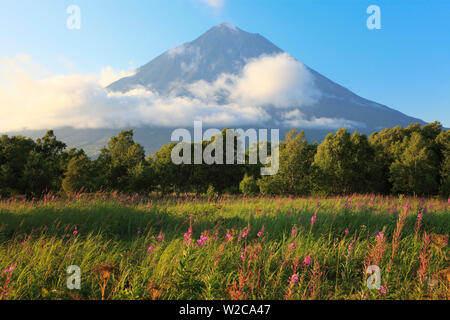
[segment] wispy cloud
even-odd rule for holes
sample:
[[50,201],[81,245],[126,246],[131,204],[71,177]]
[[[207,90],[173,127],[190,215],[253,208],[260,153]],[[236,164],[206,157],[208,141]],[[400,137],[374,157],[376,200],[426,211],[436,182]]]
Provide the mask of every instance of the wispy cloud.
[[224,5],[225,1],[226,0],[196,0],[215,8],[220,8]]
[[300,107],[314,104],[320,93],[315,89],[312,77],[307,68],[287,54],[265,56],[249,61],[239,75],[223,74],[213,82],[199,81],[189,85],[182,85],[182,89],[190,95],[163,95],[139,86],[125,93],[117,93],[105,91],[105,86],[118,79],[129,74],[125,71],[116,71],[110,67],[103,68],[99,74],[83,74],[49,75],[45,68],[32,62],[30,57],[23,55],[12,58],[0,59],[0,131],[19,131],[25,129],[54,129],[67,126],[78,128],[112,128],[135,127],[147,125],[180,126],[190,126],[194,120],[203,120],[205,124],[219,127],[261,124],[272,119],[274,114],[278,114],[285,125],[292,126],[314,127],[350,125],[354,124],[342,119],[319,118],[315,119],[306,119],[300,111],[292,111],[293,106]]

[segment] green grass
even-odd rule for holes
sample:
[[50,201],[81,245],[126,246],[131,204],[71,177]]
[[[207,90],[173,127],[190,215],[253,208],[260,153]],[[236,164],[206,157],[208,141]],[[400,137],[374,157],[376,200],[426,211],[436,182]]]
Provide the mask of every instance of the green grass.
[[[127,196],[99,194],[95,195],[82,195],[77,199],[58,199],[36,202],[9,200],[0,203],[0,299],[303,299],[449,299],[449,277],[448,234],[450,227],[449,202],[429,198],[423,203],[417,198],[359,196],[328,198],[258,198],[226,197],[218,200],[174,198],[156,199],[145,198],[133,199]],[[381,290],[370,290],[366,285],[368,264],[377,264],[381,269]],[[71,264],[81,268],[81,290],[68,290],[66,283],[69,276],[66,271]],[[403,211],[406,219],[395,242],[395,232]],[[418,212],[422,213],[425,205],[427,209],[419,230],[416,226]],[[193,231],[191,244],[184,240],[191,222]],[[202,234],[207,236],[206,244],[201,247],[196,243]],[[384,232],[384,238],[376,239],[378,232]],[[311,218],[315,215],[317,219],[312,227]],[[263,228],[263,236],[257,235]],[[247,230],[248,236],[241,238]],[[14,270],[6,272],[13,265]]]

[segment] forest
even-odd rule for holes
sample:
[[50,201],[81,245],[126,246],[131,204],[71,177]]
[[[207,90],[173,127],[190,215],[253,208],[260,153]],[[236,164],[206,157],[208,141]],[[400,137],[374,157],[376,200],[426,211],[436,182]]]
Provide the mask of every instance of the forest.
[[[450,190],[450,130],[444,130],[439,121],[425,125],[413,124],[405,128],[397,127],[380,131],[367,136],[358,132],[350,133],[345,127],[328,135],[323,142],[310,144],[305,138],[303,133],[292,129],[280,143],[279,173],[272,176],[260,176],[261,165],[205,165],[175,165],[171,159],[171,153],[176,144],[172,143],[164,146],[152,156],[146,156],[144,148],[133,140],[133,131],[122,131],[117,137],[112,137],[96,159],[90,159],[82,149],[70,149],[50,131],[42,138],[35,140],[21,136],[2,136],[0,140],[0,197],[5,198],[21,195],[38,198],[48,194],[75,194],[80,192],[115,191],[130,194],[146,194],[155,192],[161,195],[175,193],[192,193],[212,196],[220,194],[271,195],[319,195],[323,196],[353,194],[401,194],[419,196],[429,196],[438,195],[447,200]],[[203,149],[212,143],[213,139],[202,143]]]

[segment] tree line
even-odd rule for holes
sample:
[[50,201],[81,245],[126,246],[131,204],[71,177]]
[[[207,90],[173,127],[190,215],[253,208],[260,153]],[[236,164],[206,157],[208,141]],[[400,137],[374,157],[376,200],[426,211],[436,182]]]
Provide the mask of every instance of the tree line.
[[[332,195],[358,193],[405,194],[424,196],[439,195],[448,199],[450,191],[450,130],[444,130],[438,121],[427,125],[413,124],[406,128],[398,127],[383,130],[367,136],[357,132],[349,133],[345,128],[329,134],[322,143],[308,144],[303,131],[291,130],[279,146],[279,173],[272,176],[260,176],[261,165],[242,164],[238,165],[212,164],[192,165],[188,164],[174,165],[171,155],[176,143],[170,143],[164,146],[151,157],[146,157],[144,148],[133,140],[133,131],[124,131],[112,138],[96,159],[90,159],[82,149],[68,149],[64,143],[57,140],[52,130],[36,141],[22,136],[10,137],[4,134],[0,140],[0,196],[4,198],[19,195],[38,197],[51,192],[74,193],[78,192],[117,191],[128,193],[185,193],[208,194],[235,193],[271,195]],[[214,137],[201,143],[203,149],[214,141]],[[225,147],[222,156],[227,157]],[[221,134],[227,136],[224,129]],[[246,155],[248,161],[248,149]]]

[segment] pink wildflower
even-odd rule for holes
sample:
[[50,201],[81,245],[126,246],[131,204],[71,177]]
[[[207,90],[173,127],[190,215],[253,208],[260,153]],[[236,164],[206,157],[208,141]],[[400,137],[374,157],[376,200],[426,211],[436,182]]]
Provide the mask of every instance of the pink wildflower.
[[241,254],[241,260],[244,261],[245,259],[245,250],[243,247]]
[[201,235],[199,240],[197,240],[197,243],[200,248],[204,246],[205,245],[206,245],[208,238],[206,235]]
[[311,259],[309,256],[305,258],[303,263],[305,264],[303,265],[307,265],[307,266],[311,264]]
[[381,286],[379,290],[378,290],[380,294],[386,295],[387,291],[387,289],[383,286]]
[[291,232],[291,235],[295,235],[297,233],[297,229],[295,224]]
[[4,270],[5,273],[9,273],[14,271],[15,270],[15,266],[16,265],[12,264],[11,265],[8,269]]
[[351,242],[348,247],[348,252],[346,256],[345,256],[347,260],[349,258],[353,250],[353,242]]
[[384,233],[382,232],[378,232],[377,236],[376,234],[376,239],[379,240],[383,240],[384,238]]
[[190,222],[189,228],[187,233],[184,234],[184,240],[186,244],[190,244],[192,241],[192,239],[191,239],[193,231],[192,226],[192,222]]
[[298,281],[299,280],[299,276],[295,273],[291,276],[290,275],[288,282],[291,284],[296,284]]
[[317,219],[317,217],[315,214],[311,219],[311,227],[313,227]]

